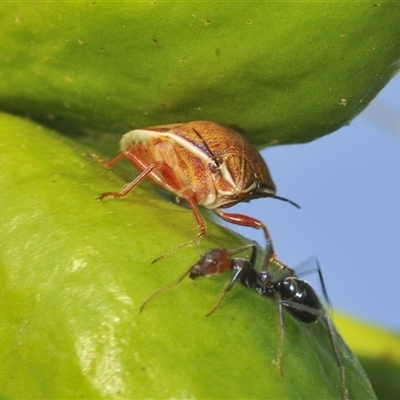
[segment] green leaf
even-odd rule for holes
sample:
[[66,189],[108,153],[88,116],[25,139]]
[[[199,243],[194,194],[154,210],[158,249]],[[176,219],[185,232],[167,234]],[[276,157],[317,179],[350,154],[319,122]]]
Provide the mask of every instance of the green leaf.
[[[279,339],[279,325],[276,304],[237,284],[215,313],[206,319],[205,315],[213,306],[230,277],[222,276],[193,282],[189,279],[155,299],[139,315],[139,307],[150,294],[179,277],[199,256],[195,247],[186,247],[152,265],[153,258],[196,235],[196,225],[190,211],[157,197],[143,184],[125,199],[99,201],[94,198],[102,191],[118,189],[124,182],[114,174],[84,156],[89,150],[31,122],[0,113],[1,215],[0,243],[1,247],[0,277],[2,312],[0,316],[0,398],[246,398],[341,398],[341,384],[337,363],[324,321],[308,326],[285,313],[285,333],[282,377],[275,364]],[[361,367],[343,342],[339,340],[340,355],[345,365],[349,398],[374,398],[373,391]],[[210,238],[201,241],[202,251],[213,247],[236,246],[243,241],[208,221]]]
[[341,315],[334,318],[335,322],[344,338],[355,353],[368,374],[378,398],[390,400],[399,399],[400,387],[400,383],[398,378],[400,375],[400,336],[393,332],[384,331],[383,329]]
[[[99,2],[9,3],[0,6],[0,51],[3,57],[0,79],[0,109],[40,121],[40,126],[5,115],[0,116],[1,207],[0,278],[3,311],[0,316],[0,396],[10,398],[33,397],[88,397],[309,398],[341,398],[338,368],[324,323],[308,326],[285,314],[284,377],[280,376],[274,363],[279,334],[276,306],[242,287],[236,286],[213,316],[204,318],[229,278],[224,276],[194,283],[187,279],[149,304],[143,315],[137,314],[141,303],[153,292],[174,280],[198,259],[196,248],[186,247],[151,266],[151,260],[198,233],[190,211],[169,202],[145,182],[128,198],[100,203],[93,198],[104,190],[117,190],[131,177],[132,166],[116,167],[117,175],[86,159],[81,153],[99,151],[103,154],[114,153],[118,136],[132,128],[200,119],[214,120],[239,129],[258,145],[307,141],[324,135],[347,123],[372,100],[398,69],[400,56],[398,15],[400,6],[398,2],[295,3],[281,2],[154,2],[117,3]],[[374,398],[368,379],[344,344],[340,342],[350,397]],[[209,222],[210,239],[200,243],[203,251],[212,247],[236,246],[243,241]],[[49,126],[91,146],[86,149],[43,128]]]
[[400,50],[399,2],[365,0],[341,3],[328,1],[308,2],[165,2],[58,2],[6,3],[0,7],[0,50],[5,56],[1,71],[0,90],[0,106],[3,110],[29,116],[61,131],[76,134],[89,131],[112,132],[118,136],[132,128],[202,119],[211,120],[238,128],[259,145],[308,141],[333,131],[345,124],[366,107],[399,68]]

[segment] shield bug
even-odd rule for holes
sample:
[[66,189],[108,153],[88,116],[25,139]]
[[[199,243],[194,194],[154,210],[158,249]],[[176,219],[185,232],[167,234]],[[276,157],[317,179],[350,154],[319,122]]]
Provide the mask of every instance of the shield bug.
[[[255,244],[249,244],[234,250],[220,249],[212,249],[205,254],[176,281],[162,288],[149,297],[141,306],[140,311],[153,299],[164,291],[177,285],[188,275],[194,280],[200,277],[206,277],[232,271],[231,280],[225,288],[216,304],[205,316],[211,315],[219,306],[222,300],[237,281],[246,287],[254,290],[263,297],[275,299],[278,305],[280,334],[276,363],[280,374],[283,375],[282,364],[283,346],[285,333],[284,326],[283,309],[285,309],[301,322],[308,324],[314,323],[321,319],[325,322],[330,338],[340,373],[342,398],[346,400],[348,396],[345,367],[339,349],[339,343],[340,337],[312,286],[307,282],[296,276],[294,270],[275,258],[268,258],[268,251],[266,251],[262,267],[260,270],[256,268],[257,248]],[[322,288],[326,301],[329,303],[321,271],[317,261],[317,266],[316,270],[319,274]],[[233,258],[234,255],[251,250],[250,258]]]
[[121,140],[121,152],[110,161],[98,160],[110,168],[125,157],[139,170],[140,174],[120,192],[103,192],[98,198],[113,197],[122,197],[126,195],[145,178],[149,178],[159,186],[175,195],[177,199],[187,201],[196,219],[200,237],[207,234],[206,224],[199,211],[198,206],[212,209],[218,216],[231,223],[263,230],[268,241],[270,236],[266,226],[259,220],[243,214],[227,213],[221,210],[241,202],[263,197],[271,197],[286,201],[298,207],[298,205],[287,199],[276,195],[276,189],[267,166],[255,147],[236,131],[216,123],[208,121],[196,121],[187,123],[183,123],[138,129],[126,133]]

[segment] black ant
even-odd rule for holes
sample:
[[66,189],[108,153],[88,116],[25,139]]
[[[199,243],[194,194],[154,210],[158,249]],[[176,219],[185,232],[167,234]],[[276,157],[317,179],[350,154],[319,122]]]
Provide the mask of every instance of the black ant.
[[[345,366],[340,355],[338,344],[338,334],[330,318],[324,308],[312,286],[307,282],[298,278],[293,270],[275,258],[267,251],[261,271],[255,268],[257,252],[257,245],[249,244],[233,250],[221,249],[214,249],[204,254],[196,264],[189,269],[176,281],[164,287],[153,294],[141,305],[140,312],[154,298],[166,290],[180,283],[186,275],[195,280],[199,277],[217,275],[232,270],[233,274],[229,283],[225,288],[216,304],[205,316],[210,316],[219,306],[222,300],[230,290],[236,281],[249,288],[253,289],[263,297],[275,299],[278,303],[280,334],[280,338],[276,364],[281,375],[283,374],[282,367],[282,360],[284,333],[283,307],[290,312],[295,318],[304,323],[313,323],[322,318],[326,323],[339,368],[341,378],[343,399],[348,400],[348,392],[346,386]],[[276,265],[281,276],[276,280],[267,265],[272,262]],[[251,248],[250,259],[244,258],[231,258],[236,254],[241,253]],[[322,275],[318,264],[317,270],[319,275],[324,296],[329,303]],[[269,242],[267,248],[271,248]]]

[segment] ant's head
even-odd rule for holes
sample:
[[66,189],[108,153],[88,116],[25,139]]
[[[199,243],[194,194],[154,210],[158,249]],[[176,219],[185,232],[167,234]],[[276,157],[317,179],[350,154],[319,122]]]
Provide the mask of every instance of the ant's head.
[[188,276],[192,279],[197,279],[198,277],[216,275],[227,271],[232,268],[232,260],[229,252],[225,249],[213,249],[208,252],[200,258],[200,259],[191,269]]

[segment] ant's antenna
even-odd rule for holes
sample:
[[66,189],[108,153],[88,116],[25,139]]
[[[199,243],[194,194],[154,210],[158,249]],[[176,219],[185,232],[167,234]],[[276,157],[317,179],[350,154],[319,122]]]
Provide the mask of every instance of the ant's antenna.
[[169,289],[173,288],[173,287],[178,285],[190,272],[193,267],[191,267],[175,281],[161,288],[147,298],[142,304],[139,310],[139,313],[141,313],[149,302],[162,293]]
[[194,242],[196,245],[197,249],[199,248],[197,243],[198,237],[196,237],[196,238],[186,242],[179,244],[181,245],[176,246],[173,248],[164,253],[153,260],[152,259],[151,264],[153,264],[157,262],[167,256],[168,256],[173,253],[182,248],[190,245]]

